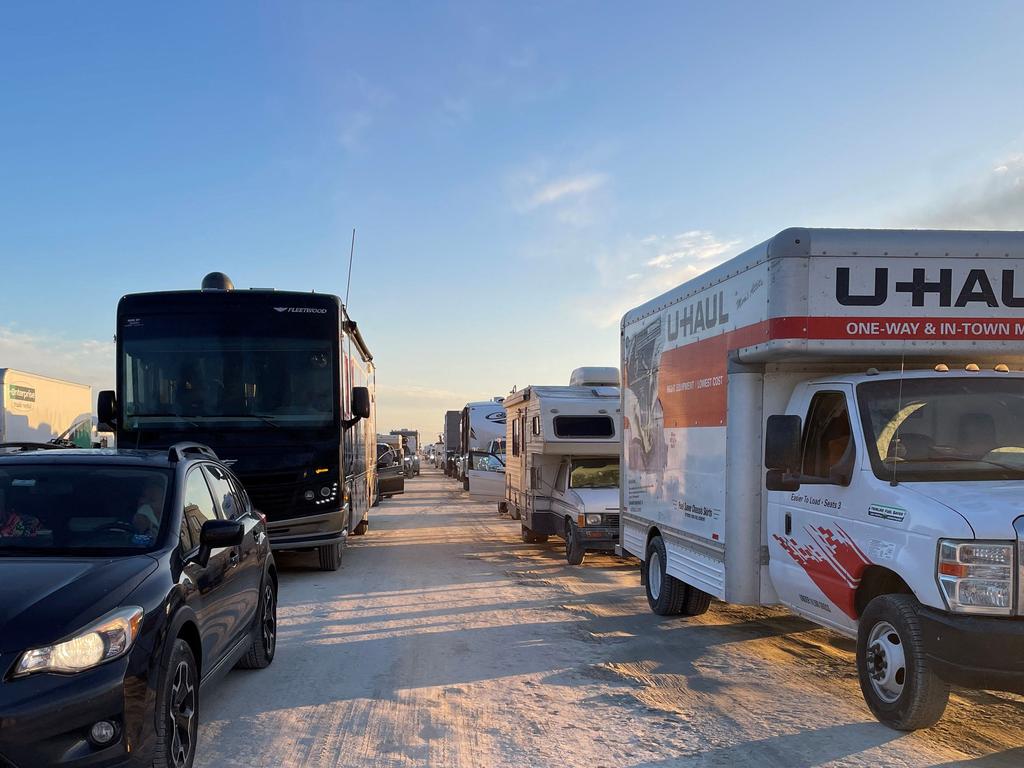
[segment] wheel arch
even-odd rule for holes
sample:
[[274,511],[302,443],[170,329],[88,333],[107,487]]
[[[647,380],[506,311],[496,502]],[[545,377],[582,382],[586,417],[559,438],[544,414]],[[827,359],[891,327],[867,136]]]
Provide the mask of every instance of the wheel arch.
[[913,591],[902,577],[894,571],[883,566],[872,564],[865,569],[855,593],[854,604],[856,615],[859,618],[872,600],[882,595],[895,594],[905,594],[914,595]]

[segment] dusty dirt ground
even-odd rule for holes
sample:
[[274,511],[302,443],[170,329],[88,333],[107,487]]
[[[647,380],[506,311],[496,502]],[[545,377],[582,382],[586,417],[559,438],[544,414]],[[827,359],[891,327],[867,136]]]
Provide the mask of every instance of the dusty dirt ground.
[[973,766],[980,768],[1024,765],[1024,699],[1008,695],[956,691],[941,724],[925,732],[898,734],[874,722],[862,701],[855,676],[851,643],[781,611],[731,607],[716,602],[703,617],[664,619],[649,613],[635,563],[593,554],[579,568],[566,565],[560,540],[539,546],[520,543],[518,522],[498,518],[495,505],[471,503],[458,484],[431,470],[407,484],[407,494],[373,509],[368,535],[351,541],[339,573],[317,572],[312,554],[281,554],[280,637],[276,662],[263,672],[235,671],[204,696],[198,767],[459,766],[467,768],[668,768],[678,766]]

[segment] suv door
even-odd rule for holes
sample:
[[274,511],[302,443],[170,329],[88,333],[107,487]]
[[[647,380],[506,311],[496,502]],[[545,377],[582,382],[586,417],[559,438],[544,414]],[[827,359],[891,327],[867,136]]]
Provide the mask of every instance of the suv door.
[[263,564],[259,554],[257,535],[261,522],[249,509],[246,498],[233,483],[231,477],[225,469],[213,464],[204,464],[203,468],[221,515],[225,519],[241,522],[245,531],[242,544],[236,549],[238,557],[230,564],[224,599],[234,604],[235,608],[229,617],[236,625],[229,628],[228,633],[233,639],[248,631],[255,617],[258,606],[263,574]]
[[197,615],[203,651],[202,669],[207,672],[213,668],[230,646],[238,622],[236,602],[227,599],[228,583],[239,560],[237,547],[220,548],[213,550],[205,566],[193,559],[199,547],[202,525],[209,520],[222,519],[201,466],[197,465],[189,469],[184,481],[182,494],[183,518],[181,537],[182,556],[185,563],[181,581],[191,593],[186,599]]

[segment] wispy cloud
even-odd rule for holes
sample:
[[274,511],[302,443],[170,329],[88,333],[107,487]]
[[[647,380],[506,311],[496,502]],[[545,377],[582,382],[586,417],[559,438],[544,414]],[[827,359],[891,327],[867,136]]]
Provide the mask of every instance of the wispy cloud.
[[56,378],[92,385],[94,390],[112,387],[114,380],[114,343],[90,339],[73,339],[44,332],[29,331],[8,325],[0,327],[0,359],[5,366]]
[[718,265],[736,252],[741,243],[738,239],[725,238],[706,230],[689,230],[675,235],[651,235],[625,244],[614,252],[602,254],[595,258],[594,266],[598,279],[596,289],[572,300],[572,308],[587,321],[603,328],[615,326],[626,311]]
[[338,142],[350,153],[364,149],[366,138],[371,127],[376,124],[378,116],[394,101],[390,92],[374,84],[358,73],[350,73],[344,78],[341,97],[346,106],[339,120]]
[[529,210],[559,202],[568,198],[577,198],[585,195],[605,185],[608,179],[606,174],[594,172],[562,178],[546,183],[534,192],[527,202],[526,207]]
[[988,229],[1024,229],[1024,154],[1014,153],[999,161],[973,179],[941,197],[939,201],[923,213],[920,223],[924,226],[946,228]]
[[594,222],[599,211],[608,204],[610,177],[606,173],[596,170],[586,170],[571,174],[554,175],[549,172],[547,161],[539,161],[515,170],[506,177],[506,184],[513,207],[519,214],[542,215],[557,223],[579,229],[587,226]]

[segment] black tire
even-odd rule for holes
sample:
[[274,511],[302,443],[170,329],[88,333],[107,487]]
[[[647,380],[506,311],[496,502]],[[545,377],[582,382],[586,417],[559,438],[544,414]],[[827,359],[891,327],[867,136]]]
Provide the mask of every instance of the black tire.
[[857,666],[861,689],[868,707],[880,722],[898,731],[911,731],[932,726],[941,719],[948,701],[950,686],[931,669],[925,654],[922,630],[918,616],[919,603],[913,595],[893,594],[876,597],[868,605],[858,622]]
[[664,543],[660,536],[654,536],[649,542],[644,562],[642,567],[646,568],[645,589],[650,607],[655,614],[665,616],[682,614],[689,589],[685,583],[666,573],[667,555]]
[[540,534],[536,533],[522,524],[521,531],[522,541],[526,543],[545,543],[548,539],[548,534]]
[[368,529],[368,519],[363,519],[354,527],[352,531],[352,535],[356,536],[360,536],[364,535]]
[[579,565],[583,562],[586,552],[575,534],[574,527],[571,521],[567,519],[565,523],[565,532],[564,536],[566,549],[566,559],[569,565]]
[[690,616],[696,616],[701,615],[707,612],[711,603],[711,595],[693,586],[683,583],[685,590],[685,595],[682,606],[680,611],[681,615]]
[[508,507],[507,502],[503,501],[499,501],[497,505],[498,515],[500,517],[508,513]]
[[196,753],[199,719],[199,683],[198,668],[190,646],[180,637],[174,641],[166,666],[162,666],[155,713],[156,738],[153,763],[154,768],[192,768]]
[[342,543],[336,543],[330,545],[322,546],[317,548],[320,569],[324,571],[336,571],[340,568],[342,560]]
[[261,597],[258,609],[258,617],[252,632],[252,641],[246,654],[237,662],[236,666],[241,669],[262,669],[267,667],[272,663],[276,651],[277,629],[277,601],[276,586],[272,578],[268,574],[265,578],[261,591]]
[[513,505],[510,510],[510,517],[514,520],[521,520],[521,512],[517,506]]

